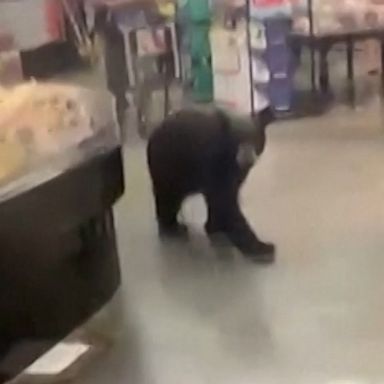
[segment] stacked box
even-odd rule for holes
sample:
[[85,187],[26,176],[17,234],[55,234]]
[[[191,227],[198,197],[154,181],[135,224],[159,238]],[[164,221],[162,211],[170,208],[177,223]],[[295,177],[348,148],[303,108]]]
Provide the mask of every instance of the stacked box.
[[291,30],[293,6],[302,0],[249,0],[250,11],[251,20],[257,20],[263,24],[265,28],[266,47],[263,52],[254,52],[254,56],[258,57],[262,56],[270,73],[270,78],[267,89],[268,94],[271,106],[277,111],[286,111],[291,110],[293,94],[293,88],[294,62],[288,39]]
[[293,96],[295,64],[293,55],[289,45],[288,37],[291,29],[291,20],[286,18],[266,19],[264,23],[266,30],[267,48],[265,54],[265,59],[271,75],[269,86],[269,96],[271,104],[277,111],[287,111],[291,109]]
[[[257,111],[269,104],[277,111],[287,111],[291,109],[293,96],[293,81],[295,69],[294,57],[290,48],[288,39],[292,22],[288,17],[281,17],[282,13],[277,13],[271,10],[283,9],[287,2],[278,0],[250,0],[251,11],[249,23],[245,23],[244,16],[240,22],[226,24],[233,27],[226,32],[224,27],[220,39],[229,41],[228,45],[236,46],[236,49],[229,49],[224,46],[220,47],[218,30],[212,36],[217,40],[212,44],[215,97],[216,101],[224,99],[232,100],[231,105],[246,111],[252,110]],[[241,84],[242,92],[237,94],[237,84]],[[238,56],[239,65],[236,70],[235,56]],[[255,12],[255,6],[259,11],[262,7],[265,12]],[[233,69],[223,68],[232,65]],[[252,71],[250,71],[250,60],[252,64]],[[253,109],[251,102],[250,98],[253,98]],[[268,14],[267,10],[273,12]]]
[[[251,51],[250,54],[250,58],[252,61],[252,72],[254,103],[255,103],[259,96],[264,100],[269,100],[268,89],[268,85],[271,78],[271,74],[266,61],[266,54],[268,46],[265,26],[262,22],[252,19],[248,27],[250,30],[250,39],[251,37],[250,46]],[[254,105],[254,109],[257,110],[257,109]]]

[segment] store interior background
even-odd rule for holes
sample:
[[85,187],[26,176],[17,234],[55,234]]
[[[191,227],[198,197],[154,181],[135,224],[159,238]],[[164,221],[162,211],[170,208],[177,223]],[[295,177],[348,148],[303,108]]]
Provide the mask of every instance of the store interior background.
[[[327,95],[326,107],[320,115],[303,117],[301,112],[285,111],[284,116],[269,128],[267,149],[250,176],[243,190],[242,203],[248,219],[260,234],[276,243],[278,248],[276,265],[266,268],[256,266],[242,258],[235,250],[213,248],[204,235],[203,225],[206,214],[203,200],[198,197],[189,200],[183,210],[183,216],[193,229],[191,242],[185,243],[161,243],[158,238],[145,155],[145,141],[139,131],[136,108],[131,104],[122,127],[125,183],[125,193],[115,208],[118,243],[123,283],[114,298],[95,319],[82,327],[80,332],[90,333],[101,346],[98,352],[69,375],[69,381],[75,383],[188,384],[228,383],[249,384],[253,383],[378,384],[384,381],[384,309],[382,303],[383,286],[384,212],[384,128],[380,57],[378,44],[361,42],[355,48],[355,105],[351,106],[347,96],[345,48],[337,44],[329,55],[332,96]],[[94,90],[106,89],[105,70],[100,62],[90,67],[73,68],[53,75],[48,80],[84,86]],[[29,350],[43,341],[25,340],[0,359],[0,371],[14,370]],[[310,90],[310,55],[305,48],[295,76],[295,87]],[[163,94],[161,90],[154,93],[150,112],[151,120],[160,121],[163,113]],[[174,82],[170,92],[172,111],[181,108],[186,101],[180,83]],[[34,382],[32,377],[22,376],[15,382]],[[68,337],[76,338],[79,331]],[[54,383],[54,378],[43,379]]]

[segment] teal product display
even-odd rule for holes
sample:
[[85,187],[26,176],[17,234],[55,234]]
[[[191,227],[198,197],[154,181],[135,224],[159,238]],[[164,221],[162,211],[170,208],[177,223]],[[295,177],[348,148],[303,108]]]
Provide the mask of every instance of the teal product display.
[[213,78],[211,61],[203,58],[202,60],[192,60],[191,77],[192,75],[192,97],[194,101],[203,103],[207,102],[211,102],[213,99]]
[[201,25],[197,24],[191,24],[189,30],[189,46],[191,57],[194,58],[202,57],[206,58],[211,57],[210,30],[211,26],[204,24]]
[[183,46],[190,59],[189,77],[188,81],[191,85],[192,99],[197,102],[209,102],[213,100],[213,77],[211,59],[211,50],[209,34],[211,25],[212,9],[210,0],[179,0],[179,12],[183,23],[182,28],[184,33],[183,40]]
[[190,34],[190,42],[191,68],[192,96],[195,102],[209,102],[213,100],[213,77],[212,68],[211,51],[209,35],[210,27],[209,25],[197,25],[191,27]]
[[210,0],[187,0],[185,6],[186,7],[185,12],[187,17],[191,23],[210,23],[212,15],[212,9]]
[[178,0],[177,5],[177,13],[178,19],[187,24],[210,24],[212,17],[212,6],[210,0]]

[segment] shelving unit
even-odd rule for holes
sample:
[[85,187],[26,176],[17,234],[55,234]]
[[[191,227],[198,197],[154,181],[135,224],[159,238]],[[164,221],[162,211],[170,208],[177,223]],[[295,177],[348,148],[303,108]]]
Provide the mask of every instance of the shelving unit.
[[274,6],[267,6],[263,9],[260,5],[255,4],[254,0],[247,0],[247,7],[249,10],[249,23],[256,22],[263,24],[265,36],[265,50],[256,53],[253,49],[251,53],[259,59],[263,60],[270,73],[270,77],[267,86],[267,92],[270,103],[276,112],[287,112],[291,110],[293,102],[293,97],[295,66],[295,62],[289,42],[289,37],[291,30],[292,23],[291,16],[291,9],[288,2],[283,2]]
[[[289,43],[289,36],[291,28],[291,21],[283,11],[282,17],[270,17],[274,14],[254,12],[252,0],[247,0],[244,9],[235,15],[241,19],[229,23],[229,28],[220,27],[213,31],[213,35],[216,40],[212,45],[213,53],[213,61],[215,100],[219,102],[223,101],[241,112],[254,113],[264,108],[269,104],[278,112],[285,112],[291,110],[293,95],[293,81],[295,69],[295,64]],[[223,53],[225,49],[220,46],[219,32],[222,40],[228,40],[223,46],[227,45],[225,57]],[[242,90],[237,94],[237,84],[241,84]],[[238,56],[238,63],[237,68],[234,55]],[[249,89],[248,95],[244,95],[244,89]],[[232,63],[232,68],[223,69]],[[221,55],[220,60],[215,56]]]

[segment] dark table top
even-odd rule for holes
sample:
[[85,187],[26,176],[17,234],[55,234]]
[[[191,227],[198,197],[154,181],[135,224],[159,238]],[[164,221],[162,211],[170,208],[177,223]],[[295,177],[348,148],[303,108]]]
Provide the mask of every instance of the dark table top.
[[348,41],[355,41],[371,39],[377,39],[384,40],[384,27],[382,28],[378,28],[361,30],[345,31],[339,33],[335,33],[316,35],[311,35],[302,33],[294,32],[290,34],[291,41],[296,42],[302,44],[312,45],[333,44],[340,43]]

